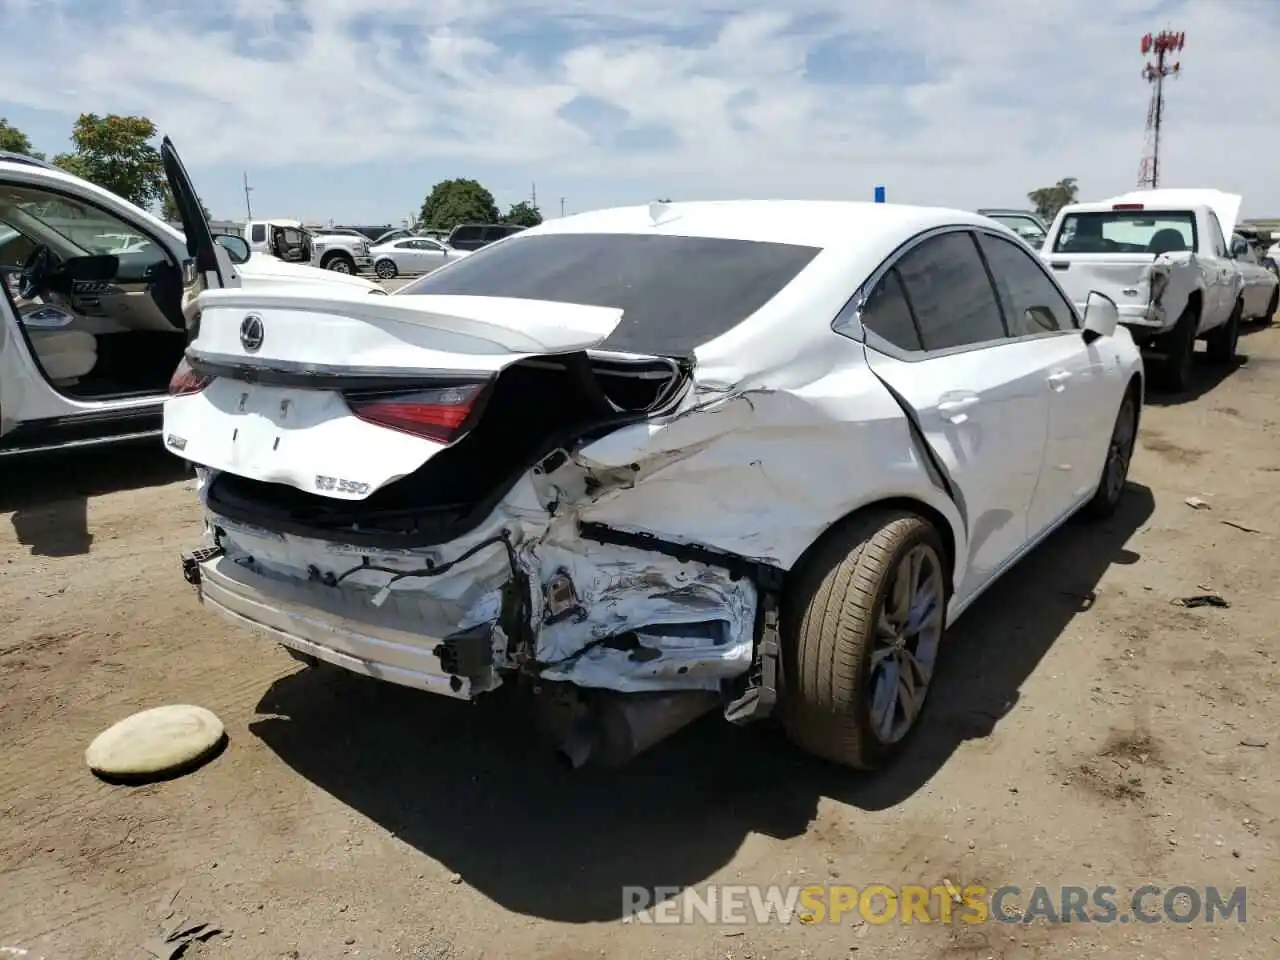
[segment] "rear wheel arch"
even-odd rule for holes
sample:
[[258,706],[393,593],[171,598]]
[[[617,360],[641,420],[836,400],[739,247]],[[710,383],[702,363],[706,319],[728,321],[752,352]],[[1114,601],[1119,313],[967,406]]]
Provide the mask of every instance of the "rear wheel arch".
[[957,532],[952,522],[942,511],[920,499],[910,496],[899,496],[874,500],[858,506],[828,526],[801,554],[788,570],[784,592],[815,555],[820,553],[831,540],[841,536],[849,527],[857,524],[867,515],[874,512],[902,511],[915,514],[930,522],[937,531],[946,553],[945,562],[948,593],[953,592],[957,553]]

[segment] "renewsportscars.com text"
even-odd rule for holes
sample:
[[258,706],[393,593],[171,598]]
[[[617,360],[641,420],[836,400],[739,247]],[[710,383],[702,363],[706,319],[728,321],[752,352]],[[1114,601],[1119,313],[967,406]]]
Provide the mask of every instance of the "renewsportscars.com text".
[[750,885],[710,885],[703,888],[651,887],[623,887],[623,912],[628,922],[651,924],[694,924],[845,923],[856,920],[871,923],[1033,923],[1137,923],[1246,922],[1246,889],[1145,884],[1123,892],[1111,885],[1046,887],[955,885],[945,881],[941,886],[871,884],[861,888],[850,885],[764,886]]

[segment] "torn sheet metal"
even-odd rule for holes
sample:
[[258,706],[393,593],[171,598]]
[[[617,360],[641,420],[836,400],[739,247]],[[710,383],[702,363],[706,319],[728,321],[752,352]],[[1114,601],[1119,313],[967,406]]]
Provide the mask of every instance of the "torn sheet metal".
[[[535,584],[534,618],[537,661],[557,665],[541,674],[547,679],[629,692],[675,689],[718,689],[721,680],[739,676],[749,668],[753,653],[756,588],[746,579],[733,580],[728,572],[695,562],[684,562],[640,549],[594,543],[577,538],[559,543],[553,536],[528,545],[521,555]],[[571,581],[577,610],[573,616],[557,617],[558,610],[548,610],[546,586]]]

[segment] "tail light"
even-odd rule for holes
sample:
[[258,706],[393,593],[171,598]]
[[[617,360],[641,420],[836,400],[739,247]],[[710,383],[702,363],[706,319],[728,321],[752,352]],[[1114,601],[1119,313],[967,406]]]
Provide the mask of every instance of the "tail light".
[[348,397],[348,404],[353,414],[362,421],[446,444],[456,437],[470,418],[485,384],[475,383],[421,390],[411,393],[360,399]]
[[184,357],[179,363],[172,376],[167,389],[170,396],[182,396],[198,393],[206,388],[213,378],[194,372]]

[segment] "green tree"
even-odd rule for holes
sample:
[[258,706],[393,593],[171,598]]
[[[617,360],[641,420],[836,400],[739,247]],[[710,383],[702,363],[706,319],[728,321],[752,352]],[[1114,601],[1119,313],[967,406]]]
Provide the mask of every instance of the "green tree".
[[424,229],[449,230],[462,223],[498,223],[501,219],[492,193],[476,180],[460,178],[438,182],[424,201],[421,212],[421,222]]
[[521,201],[512,205],[502,219],[504,223],[528,227],[536,227],[544,221],[539,208],[528,201]]
[[1052,222],[1061,208],[1078,201],[1077,179],[1072,176],[1059,180],[1055,185],[1031,191],[1027,196],[1035,208],[1037,214],[1048,223]]
[[57,155],[53,160],[55,164],[73,174],[96,184],[141,207],[147,207],[163,198],[165,180],[163,166],[158,150],[149,142],[157,135],[155,125],[146,117],[109,114],[101,117],[92,113],[80,114],[73,127],[72,138],[74,152]]
[[[181,220],[181,215],[173,196],[167,185],[162,187],[161,208],[161,215],[164,220],[172,222],[177,222]],[[208,207],[201,203],[202,209],[206,218],[211,220],[212,216]]]
[[38,159],[44,159],[44,154],[33,150],[29,137],[22,131],[8,122],[6,118],[0,116],[0,151],[6,151],[34,157]]

